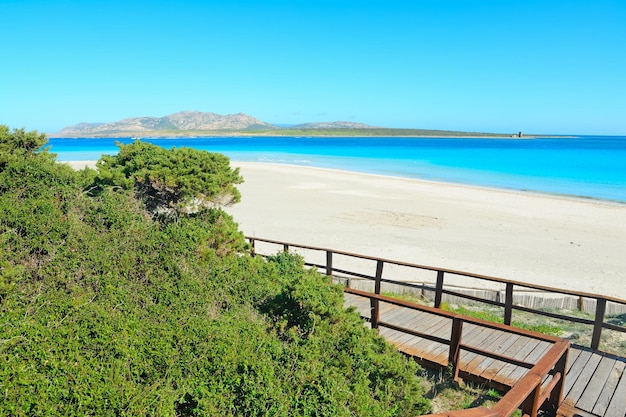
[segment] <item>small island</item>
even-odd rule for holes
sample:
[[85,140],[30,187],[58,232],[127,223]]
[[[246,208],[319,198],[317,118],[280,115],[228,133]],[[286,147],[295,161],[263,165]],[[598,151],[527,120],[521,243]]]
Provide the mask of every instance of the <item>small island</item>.
[[[184,111],[161,117],[135,117],[109,123],[81,123],[63,128],[59,132],[48,134],[49,137],[80,138],[90,138],[141,137],[145,138],[174,137],[239,136],[296,136],[319,137],[447,137],[501,138],[522,137],[517,133],[497,133],[405,128],[392,128],[373,126],[361,123],[343,121],[306,123],[297,125],[279,126],[265,122],[244,113],[221,115],[215,113],[194,111]],[[533,135],[525,135],[526,139]]]

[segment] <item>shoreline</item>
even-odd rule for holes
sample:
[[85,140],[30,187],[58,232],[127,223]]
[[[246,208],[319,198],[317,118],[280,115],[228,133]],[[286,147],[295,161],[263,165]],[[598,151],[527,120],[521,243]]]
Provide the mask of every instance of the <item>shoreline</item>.
[[[284,163],[268,162],[257,162],[239,161],[231,160],[231,166],[236,167],[250,165],[284,166],[294,169],[307,169],[334,172],[341,175],[346,173],[373,177],[385,179],[392,179],[411,181],[435,185],[450,185],[465,188],[490,191],[508,193],[530,195],[535,195],[539,197],[552,197],[557,199],[570,200],[579,200],[583,202],[594,202],[612,204],[626,206],[626,201],[605,199],[581,195],[565,194],[550,192],[535,191],[526,189],[506,188],[499,188],[494,186],[478,185],[455,182],[450,182],[392,175],[379,174],[360,171],[355,171],[336,168],[319,167],[315,166]],[[95,161],[93,163],[95,167]]]
[[609,296],[626,300],[626,289],[622,282],[626,261],[622,256],[623,238],[626,233],[626,205],[619,202],[419,180],[320,168],[234,161],[232,165],[238,167],[246,182],[238,186],[242,194],[242,202],[227,209],[246,235],[326,248],[419,264],[435,266],[535,284]]
[[[440,181],[427,179],[380,174],[360,171],[354,171],[341,169],[284,163],[268,162],[255,162],[231,160],[231,166],[236,167],[240,165],[257,164],[271,166],[273,165],[289,167],[293,169],[308,169],[333,172],[340,174],[345,173],[351,173],[359,175],[419,182],[442,185],[447,184],[466,188],[486,190],[490,190],[507,193],[517,193],[534,195],[548,197],[553,197],[559,199],[587,201],[591,203],[596,202],[626,206],[626,201],[599,198],[582,195],[565,194],[552,192],[544,192],[525,189],[507,188],[501,188],[482,185],[464,184],[466,183]],[[82,169],[86,167],[95,168],[97,160],[68,160],[66,161],[57,161],[60,163],[65,163],[75,169]]]
[[[626,232],[626,204],[621,202],[518,190],[501,189],[314,167],[271,163],[231,161],[231,166],[239,168],[245,182],[237,186],[243,195],[241,203],[225,208],[246,235],[332,249],[407,262],[440,267],[529,283],[626,299],[626,288],[623,283],[626,260],[622,254]],[[95,165],[95,161],[72,161],[67,163],[76,169]],[[450,280],[451,285],[475,286],[471,283]],[[400,276],[401,280],[422,280],[422,277]]]

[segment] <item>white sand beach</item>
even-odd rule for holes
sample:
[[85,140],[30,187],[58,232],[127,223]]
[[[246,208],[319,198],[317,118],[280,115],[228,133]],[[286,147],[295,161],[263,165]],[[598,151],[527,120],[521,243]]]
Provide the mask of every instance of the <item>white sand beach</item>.
[[[554,287],[606,295],[626,299],[626,204],[540,194],[484,188],[297,166],[234,162],[233,166],[239,166],[246,183],[240,185],[242,201],[228,209],[246,235],[322,247],[426,265],[442,267]],[[77,168],[92,165],[91,160],[70,163]]]
[[483,188],[297,166],[233,162],[241,171],[246,183],[239,185],[243,201],[227,209],[247,235],[351,252],[420,264],[442,267],[560,288],[606,295],[626,299],[626,204],[539,194]]

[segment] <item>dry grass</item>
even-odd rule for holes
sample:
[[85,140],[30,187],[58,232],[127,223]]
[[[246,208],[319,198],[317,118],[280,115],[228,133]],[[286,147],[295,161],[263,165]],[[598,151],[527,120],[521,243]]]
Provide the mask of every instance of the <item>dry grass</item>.
[[[489,408],[499,401],[502,396],[500,392],[480,384],[462,382],[458,383],[448,376],[445,370],[435,370],[424,368],[421,376],[424,376],[424,388],[427,397],[431,400],[433,408],[433,413],[440,413],[457,410],[479,407],[485,407]],[[514,416],[518,416],[517,412]]]

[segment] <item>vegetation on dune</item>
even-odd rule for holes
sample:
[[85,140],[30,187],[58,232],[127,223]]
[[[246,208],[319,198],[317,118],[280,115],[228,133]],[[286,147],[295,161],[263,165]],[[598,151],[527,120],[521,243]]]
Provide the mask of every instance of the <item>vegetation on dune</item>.
[[[267,260],[245,254],[245,242],[233,219],[215,204],[200,204],[192,211],[186,209],[193,199],[216,203],[238,200],[235,185],[242,179],[223,156],[185,149],[167,151],[139,142],[121,147],[119,156],[102,158],[96,170],[73,171],[45,150],[43,135],[0,127],[0,415],[108,415],[201,416],[205,415],[340,416],[411,416],[429,412],[417,367],[364,326],[356,313],[343,308],[342,292],[314,271],[305,270],[299,257],[281,253]],[[156,212],[151,201],[159,196],[171,210],[165,215]]]
[[118,144],[119,152],[116,156],[103,156],[97,163],[99,172],[95,179],[99,189],[108,186],[119,186],[125,189],[133,189],[151,212],[156,215],[175,215],[181,211],[195,212],[204,207],[216,207],[239,202],[240,194],[234,185],[243,182],[238,169],[230,169],[229,159],[222,154],[202,152],[189,148],[173,148],[169,150],[140,141],[128,145]]

